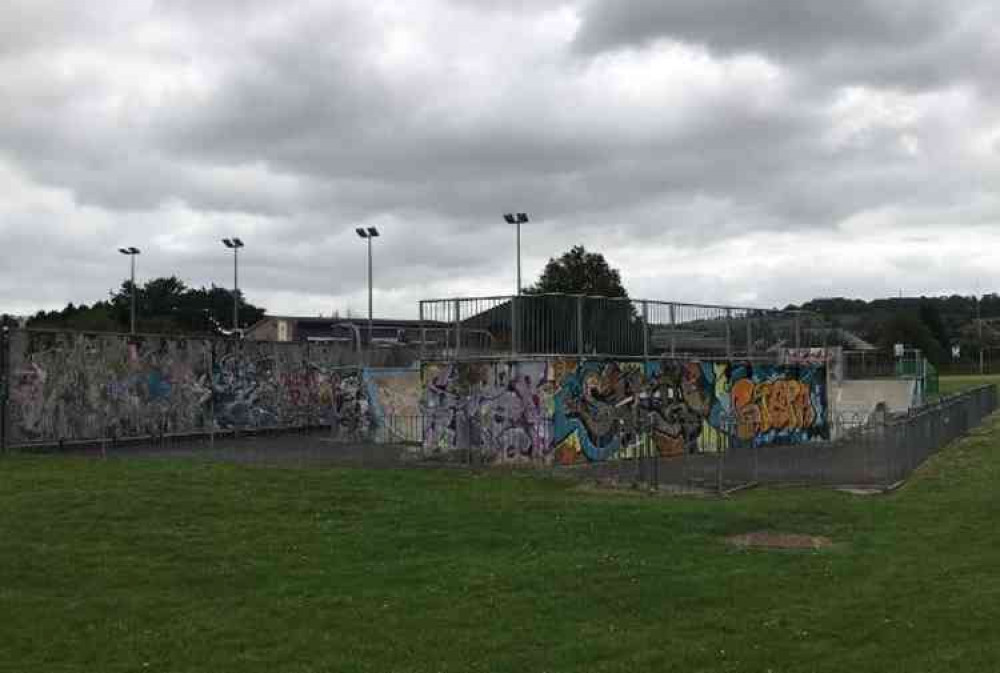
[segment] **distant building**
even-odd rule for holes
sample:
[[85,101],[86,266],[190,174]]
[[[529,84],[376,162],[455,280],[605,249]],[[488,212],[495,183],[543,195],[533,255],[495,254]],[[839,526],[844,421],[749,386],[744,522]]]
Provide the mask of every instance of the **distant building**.
[[423,330],[418,320],[380,318],[372,321],[369,335],[369,320],[358,318],[275,316],[267,316],[244,331],[244,339],[255,341],[313,343],[335,346],[344,364],[363,363],[378,367],[410,367],[420,359],[421,341],[425,334],[428,342],[440,337],[434,331],[441,331],[437,323],[425,323]]
[[288,342],[337,342],[363,349],[371,343],[377,347],[407,346],[419,348],[421,337],[421,324],[419,320],[378,318],[371,322],[371,334],[369,334],[369,320],[357,318],[274,316],[267,316],[245,331],[245,338],[250,340]]

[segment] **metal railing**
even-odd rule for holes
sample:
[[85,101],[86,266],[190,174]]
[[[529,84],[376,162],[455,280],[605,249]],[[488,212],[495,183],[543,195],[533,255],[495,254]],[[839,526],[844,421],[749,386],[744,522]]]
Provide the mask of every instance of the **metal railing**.
[[926,362],[920,350],[914,349],[904,349],[902,356],[898,356],[890,349],[870,350],[846,350],[842,351],[844,378],[852,380],[884,378],[922,378],[925,374]]
[[730,306],[557,294],[524,295],[421,300],[420,305],[421,359],[455,359],[531,355],[554,355],[648,357],[653,355],[751,357],[765,356],[782,347],[825,347],[832,331],[817,315],[802,311],[788,311]]

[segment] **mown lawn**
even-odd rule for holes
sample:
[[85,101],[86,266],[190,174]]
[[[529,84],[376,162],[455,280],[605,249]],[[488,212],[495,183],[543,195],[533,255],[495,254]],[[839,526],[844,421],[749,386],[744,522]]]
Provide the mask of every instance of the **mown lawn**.
[[[0,671],[291,671],[776,671],[992,671],[1000,658],[1000,419],[989,426],[936,456],[909,484],[891,496],[862,497],[824,490],[757,490],[725,501],[600,494],[522,474],[268,468],[188,462],[11,457],[0,460]],[[748,552],[729,549],[724,536],[760,529],[828,535],[839,545],[824,552]]]

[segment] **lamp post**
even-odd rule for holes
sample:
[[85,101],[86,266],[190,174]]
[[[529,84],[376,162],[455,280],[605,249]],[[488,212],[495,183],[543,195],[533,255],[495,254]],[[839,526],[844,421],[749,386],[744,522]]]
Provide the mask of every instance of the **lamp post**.
[[372,240],[380,235],[376,227],[361,228],[363,227],[357,227],[355,232],[363,239],[367,240],[368,254],[368,321],[369,351],[373,346],[373,267]]
[[131,334],[135,336],[136,330],[137,319],[136,288],[135,272],[136,264],[136,256],[142,253],[137,247],[119,248],[119,252],[124,255],[130,257],[131,277],[130,285],[131,305],[130,312]]
[[234,300],[233,313],[233,328],[234,332],[238,333],[239,327],[239,297],[238,274],[238,251],[245,246],[240,238],[226,238],[221,240],[225,246],[233,251],[234,255],[234,285],[233,296]]
[[504,218],[507,223],[516,225],[516,238],[517,278],[517,283],[516,294],[520,295],[522,291],[521,262],[521,225],[527,223],[529,220],[527,213],[520,212],[515,214],[511,213],[504,214]]
[[984,359],[983,338],[981,310],[981,300],[978,294],[978,288],[977,291],[976,302],[978,338],[979,354],[979,373],[982,377],[984,373]]

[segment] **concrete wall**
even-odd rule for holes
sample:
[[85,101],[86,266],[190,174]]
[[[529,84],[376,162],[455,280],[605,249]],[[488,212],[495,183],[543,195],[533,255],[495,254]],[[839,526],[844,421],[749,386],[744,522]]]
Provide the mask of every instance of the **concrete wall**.
[[[204,432],[214,430],[295,427],[333,424],[345,432],[364,433],[378,420],[373,396],[380,390],[390,391],[393,385],[374,385],[349,354],[335,344],[279,343],[89,334],[63,332],[19,331],[12,333],[8,363],[7,443],[13,445]],[[415,389],[418,375],[414,369],[409,387]],[[402,373],[397,373],[398,385],[404,386]]]
[[365,381],[376,427],[384,429],[384,441],[395,441],[413,443],[420,443],[423,439],[422,428],[420,378],[419,369],[413,368],[387,369],[373,369],[365,369]]
[[833,389],[833,402],[839,416],[846,421],[855,420],[860,423],[868,419],[878,404],[884,403],[889,411],[895,413],[904,413],[923,403],[919,381],[912,378],[894,379],[845,380]]
[[424,430],[424,450],[432,454],[474,448],[496,462],[570,463],[579,460],[599,461],[630,455],[641,441],[650,440],[662,457],[732,445],[796,444],[829,437],[826,366],[821,364],[789,365],[664,360],[647,362],[563,359],[542,361],[430,363],[422,367]]
[[12,335],[8,369],[7,440],[10,445],[195,433],[232,429],[286,428],[331,425],[349,437],[366,438],[371,429],[384,429],[381,440],[419,442],[430,454],[475,448],[493,462],[569,463],[580,460],[599,461],[631,455],[646,440],[663,456],[741,445],[796,444],[829,437],[827,371],[822,363],[771,365],[731,362],[656,360],[650,362],[562,359],[493,362],[425,363],[421,369],[364,369],[353,364],[338,344],[286,343],[87,334],[19,330]]

